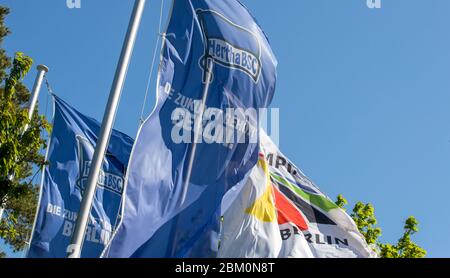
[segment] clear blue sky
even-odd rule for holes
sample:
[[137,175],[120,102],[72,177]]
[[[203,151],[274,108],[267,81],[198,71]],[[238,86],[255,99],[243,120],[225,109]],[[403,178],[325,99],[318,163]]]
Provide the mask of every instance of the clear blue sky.
[[[446,205],[450,191],[450,19],[450,0],[382,0],[382,8],[378,10],[367,9],[366,0],[244,0],[247,5],[268,35],[279,62],[279,80],[273,106],[281,108],[281,149],[332,198],[342,192],[352,204],[359,200],[373,203],[383,234],[382,240],[392,242],[401,237],[404,220],[412,214],[420,221],[420,232],[414,239],[428,251],[429,257],[448,257],[450,245],[450,208]],[[3,44],[10,55],[19,50],[33,57],[37,63],[46,63],[51,70],[48,76],[55,92],[83,112],[101,120],[132,7],[132,0],[82,0],[82,9],[67,9],[65,0],[2,0],[1,4],[12,8],[7,22],[13,33]],[[116,128],[135,137],[156,35],[160,0],[149,0],[146,9],[116,121]],[[154,104],[155,84],[153,79],[147,109],[147,114]],[[32,86],[35,70],[24,80],[28,86]],[[41,97],[41,110],[45,107],[45,92]],[[172,1],[165,0],[166,6]]]

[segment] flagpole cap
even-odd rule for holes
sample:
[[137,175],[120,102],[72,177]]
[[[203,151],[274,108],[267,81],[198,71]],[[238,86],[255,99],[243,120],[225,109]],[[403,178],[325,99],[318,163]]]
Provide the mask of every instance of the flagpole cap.
[[46,74],[49,70],[50,69],[46,66],[41,64],[42,65],[38,65],[37,68],[38,71],[44,71]]

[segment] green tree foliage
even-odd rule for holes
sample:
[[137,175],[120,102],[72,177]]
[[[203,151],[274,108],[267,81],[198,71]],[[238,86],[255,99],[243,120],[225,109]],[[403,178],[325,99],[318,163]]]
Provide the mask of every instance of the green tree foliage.
[[342,194],[339,194],[337,198],[337,201],[335,202],[337,206],[344,210],[345,210],[345,207],[348,203],[346,199],[344,198]]
[[35,216],[37,203],[38,187],[34,186],[24,194],[19,197],[13,198],[10,199],[7,204],[7,212],[10,228],[5,230],[10,231],[1,237],[17,252],[26,249],[28,240],[30,240],[32,225]]
[[[359,201],[354,207],[351,216],[367,243],[374,248],[381,258],[422,258],[426,256],[426,251],[411,240],[411,236],[418,232],[418,221],[412,216],[405,221],[404,232],[403,236],[398,240],[397,244],[382,243],[378,240],[381,235],[381,228],[377,227],[377,221],[374,208],[371,204],[365,204]],[[339,207],[343,209],[348,203],[346,199],[341,195],[339,195],[336,202]]]
[[380,256],[384,258],[422,258],[426,256],[426,251],[420,247],[415,243],[411,240],[411,236],[417,232],[418,232],[418,222],[415,218],[411,216],[406,220],[404,228],[404,234],[398,241],[397,245],[385,244],[380,244]]
[[378,239],[381,235],[381,229],[378,227],[376,227],[377,223],[374,212],[374,207],[370,204],[365,204],[358,202],[353,209],[351,216],[355,222],[361,234],[365,237],[366,241],[369,245],[373,245],[377,243]]
[[36,187],[33,183],[33,173],[46,163],[40,151],[46,148],[46,142],[41,136],[44,130],[49,130],[50,126],[44,117],[38,115],[37,108],[31,121],[28,118],[28,110],[27,105],[30,98],[30,91],[23,85],[22,81],[33,65],[33,60],[22,53],[17,52],[13,60],[7,56],[5,50],[1,48],[4,38],[10,33],[4,22],[6,16],[10,11],[6,8],[0,6],[0,202],[6,210],[0,223],[0,236],[17,251],[23,250],[29,237],[37,202],[37,192]]
[[[7,8],[0,6],[0,46],[3,44],[3,41],[6,36],[10,33],[9,29],[4,25],[5,18],[9,11]],[[10,68],[11,63],[10,59],[6,56],[6,51],[0,47],[0,79],[2,82],[6,77],[6,69]]]

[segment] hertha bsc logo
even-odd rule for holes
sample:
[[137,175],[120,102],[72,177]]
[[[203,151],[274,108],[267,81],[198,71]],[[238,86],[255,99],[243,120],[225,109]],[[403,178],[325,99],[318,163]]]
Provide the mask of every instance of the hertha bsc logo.
[[[79,177],[76,183],[76,185],[80,190],[83,193],[85,189],[87,182],[90,169],[92,161],[91,162],[94,151],[94,148],[90,142],[85,138],[81,136],[77,135],[76,138],[78,146],[78,152],[80,165],[79,166]],[[98,178],[98,182],[97,186],[104,189],[117,194],[122,195],[123,191],[124,181],[124,169],[117,169],[117,173],[107,172],[101,170]],[[116,168],[113,161],[115,158],[111,154],[107,154],[105,158],[104,165],[107,164],[110,171]]]
[[196,11],[202,30],[205,42],[205,52],[199,62],[201,67],[204,72],[203,81],[206,82],[206,67],[211,61],[220,66],[238,70],[246,74],[257,84],[262,70],[261,57],[261,45],[256,34],[245,28],[234,23],[216,11],[200,9]]

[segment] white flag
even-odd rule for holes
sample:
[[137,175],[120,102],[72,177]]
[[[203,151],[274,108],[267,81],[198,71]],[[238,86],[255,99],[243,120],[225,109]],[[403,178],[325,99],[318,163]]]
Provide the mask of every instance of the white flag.
[[352,219],[332,201],[327,197],[292,163],[280,152],[278,148],[262,130],[261,133],[261,152],[258,164],[251,172],[245,185],[235,188],[226,194],[222,204],[222,209],[224,216],[219,253],[219,257],[236,258],[330,258],[375,257],[376,253],[368,246]]
[[[223,201],[223,211],[226,211],[223,218],[223,228],[220,242],[219,257],[224,258],[277,258],[280,251],[282,243],[277,222],[274,195],[267,163],[265,160],[264,155],[260,155],[258,163],[251,172],[246,183],[240,188],[236,188],[227,193]],[[229,200],[234,200],[229,203]]]
[[[297,208],[301,211],[305,225],[301,226],[289,225],[280,225],[280,232],[283,242],[283,249],[291,250],[291,254],[280,254],[284,256],[294,256],[298,254],[303,255],[306,251],[300,250],[306,247],[301,244],[297,244],[294,248],[291,247],[293,239],[305,239],[312,255],[318,258],[346,258],[357,257],[362,258],[375,257],[376,253],[368,246],[356,225],[347,213],[339,207],[323,193],[285,156],[280,152],[278,148],[265,133],[261,130],[261,147],[265,152],[273,185],[286,198]],[[280,204],[277,204],[277,208],[280,209]],[[278,219],[280,224],[284,222]]]

